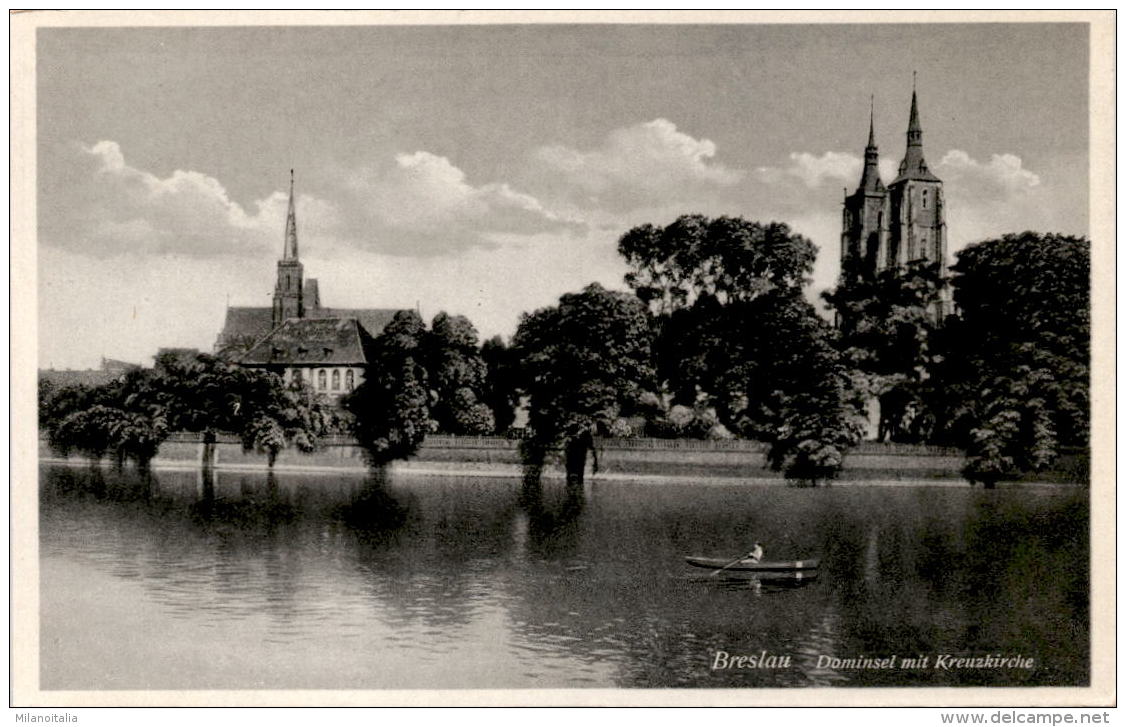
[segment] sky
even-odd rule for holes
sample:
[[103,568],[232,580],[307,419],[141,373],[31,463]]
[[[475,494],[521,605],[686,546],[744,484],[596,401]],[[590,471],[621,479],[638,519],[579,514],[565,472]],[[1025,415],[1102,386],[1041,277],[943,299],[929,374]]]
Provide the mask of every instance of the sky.
[[839,270],[841,199],[859,180],[871,99],[885,182],[903,157],[914,70],[928,165],[944,181],[950,254],[974,241],[1021,230],[1088,235],[1088,28],[1082,24],[875,25],[532,25],[365,27],[39,28],[37,39],[39,356],[41,368],[96,368],[102,356],[148,364],[159,346],[212,347],[229,305],[270,305],[277,260],[282,249],[290,168],[296,172],[298,235],[306,276],[318,278],[324,306],[420,309],[427,321],[440,311],[467,315],[483,336],[512,336],[520,317],[594,281],[622,290],[625,266],[615,250],[618,237],[639,223],[666,224],[685,213],[786,222],[820,249],[808,295],[833,287]]

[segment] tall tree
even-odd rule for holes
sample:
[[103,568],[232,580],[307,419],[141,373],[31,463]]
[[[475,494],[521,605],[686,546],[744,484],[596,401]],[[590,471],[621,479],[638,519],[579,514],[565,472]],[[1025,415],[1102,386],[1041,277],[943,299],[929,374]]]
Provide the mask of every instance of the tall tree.
[[493,411],[481,399],[486,385],[487,367],[478,349],[478,333],[467,317],[440,312],[432,321],[431,329],[425,339],[424,358],[429,377],[429,383],[432,396],[431,416],[436,422],[439,431],[452,434],[485,434],[494,431]]
[[938,373],[945,437],[967,450],[966,477],[989,484],[1024,471],[1038,471],[1052,464],[1063,446],[1087,446],[1089,434],[1090,276],[1090,244],[1086,238],[1026,232],[976,243],[960,252],[953,273],[954,295],[961,317],[950,326],[945,360]]
[[595,282],[580,292],[562,295],[558,305],[523,315],[513,342],[522,366],[530,402],[529,423],[533,433],[528,452],[529,465],[539,467],[547,451],[556,446],[564,446],[568,476],[573,481],[582,481],[587,452],[593,447],[593,435],[607,433],[616,418],[637,405],[643,391],[653,386],[650,318],[644,305],[633,295],[607,290]]
[[[817,247],[782,223],[763,224],[726,216],[714,220],[687,214],[662,229],[646,225],[629,230],[619,241],[619,250],[632,268],[625,280],[656,315],[657,367],[661,390],[656,400],[671,403],[673,409],[712,412],[724,430],[771,442],[770,464],[797,479],[816,480],[834,476],[847,449],[860,437],[860,413],[854,377],[849,376],[832,345],[833,332],[801,295],[812,269]],[[697,425],[696,431],[714,430]]]
[[684,215],[662,229],[646,223],[630,230],[619,239],[618,249],[631,268],[625,279],[640,299],[649,304],[655,314],[664,315],[690,306],[703,295],[713,297],[721,304],[750,300],[772,289],[801,289],[812,271],[817,249],[806,237],[793,233],[785,223],[766,224],[729,217],[710,219],[701,215]]
[[879,440],[922,441],[931,437],[934,425],[929,381],[937,361],[941,359],[941,331],[944,321],[939,320],[940,304],[946,284],[937,264],[915,264],[903,269],[887,269],[873,276],[843,274],[839,287],[823,296],[834,310],[839,332],[838,344],[847,364],[856,372],[866,395],[879,401]]
[[750,355],[749,377],[744,384],[747,406],[743,432],[772,444],[767,458],[774,469],[783,471],[790,478],[812,484],[836,477],[842,466],[845,453],[862,438],[865,420],[862,392],[835,346],[833,329],[800,294],[779,292],[752,303],[755,325]]
[[[721,379],[742,376],[738,371],[746,366],[742,331],[746,324],[747,304],[769,293],[789,293],[801,290],[811,272],[816,255],[816,246],[781,223],[766,224],[729,217],[710,219],[700,215],[684,215],[662,229],[649,224],[633,228],[619,239],[618,249],[631,267],[625,281],[656,315],[656,362],[661,385],[673,404],[693,407],[726,385]],[[717,400],[716,407],[721,415],[726,403]]]
[[427,372],[422,362],[426,335],[425,325],[415,311],[399,311],[376,340],[369,374],[362,384],[344,400],[344,405],[354,416],[353,431],[359,443],[365,450],[372,465],[379,468],[395,460],[412,456],[425,438],[430,417]]
[[495,432],[504,433],[513,425],[520,400],[521,385],[519,360],[514,349],[506,345],[499,335],[486,340],[481,346],[480,355],[486,366],[486,374],[482,399],[490,408],[493,414]]

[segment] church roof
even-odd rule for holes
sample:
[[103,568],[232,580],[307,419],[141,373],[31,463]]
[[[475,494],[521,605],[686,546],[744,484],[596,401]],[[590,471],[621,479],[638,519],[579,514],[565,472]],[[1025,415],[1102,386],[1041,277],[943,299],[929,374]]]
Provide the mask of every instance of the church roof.
[[889,185],[897,185],[911,180],[935,182],[942,182],[939,178],[931,172],[922,158],[921,149],[918,154],[918,161],[912,161],[909,147],[908,157],[904,159],[900,166],[898,175]]
[[321,307],[314,309],[306,309],[306,319],[335,318],[352,318],[358,320],[368,334],[374,337],[379,335],[400,309],[354,309]]
[[370,350],[374,340],[354,318],[305,318],[301,319],[289,319],[256,344],[239,359],[241,364],[331,365],[365,365],[370,359]]
[[217,342],[216,349],[221,350],[230,346],[237,346],[241,348],[246,348],[269,333],[273,327],[272,312],[271,307],[228,307],[224,325]]
[[[250,350],[273,330],[273,313],[270,307],[228,307],[226,321],[217,341],[216,350],[221,352],[225,350],[232,353]],[[358,322],[368,336],[373,338],[378,336],[398,311],[398,309],[352,309],[319,307],[305,310],[305,318],[299,320],[351,319]]]
[[880,178],[877,161],[873,161],[865,164],[860,182],[855,193],[871,196],[886,195],[886,187]]

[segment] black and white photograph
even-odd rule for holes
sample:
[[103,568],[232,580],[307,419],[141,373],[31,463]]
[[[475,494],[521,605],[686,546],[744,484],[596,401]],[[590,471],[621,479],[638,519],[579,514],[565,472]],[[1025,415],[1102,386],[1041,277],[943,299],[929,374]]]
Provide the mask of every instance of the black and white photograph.
[[1113,297],[1113,13],[878,14],[317,12],[294,14],[200,12],[35,12],[12,16],[13,105],[12,342],[13,407],[12,454],[13,706],[464,704],[530,705],[975,704],[1090,706],[1114,704]]

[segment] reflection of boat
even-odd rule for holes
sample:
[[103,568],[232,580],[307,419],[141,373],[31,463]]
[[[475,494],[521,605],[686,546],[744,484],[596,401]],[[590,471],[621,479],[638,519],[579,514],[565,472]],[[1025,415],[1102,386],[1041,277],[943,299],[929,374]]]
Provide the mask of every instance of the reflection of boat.
[[793,561],[756,561],[752,559],[743,559],[733,563],[722,558],[715,558],[690,556],[685,558],[688,564],[702,568],[721,569],[725,571],[793,571],[812,570],[818,568],[819,559],[812,559]]
[[775,593],[789,591],[813,585],[818,582],[818,571],[809,571],[769,572],[725,571],[716,578],[704,575],[689,579],[728,591],[740,591],[749,590],[759,593]]

